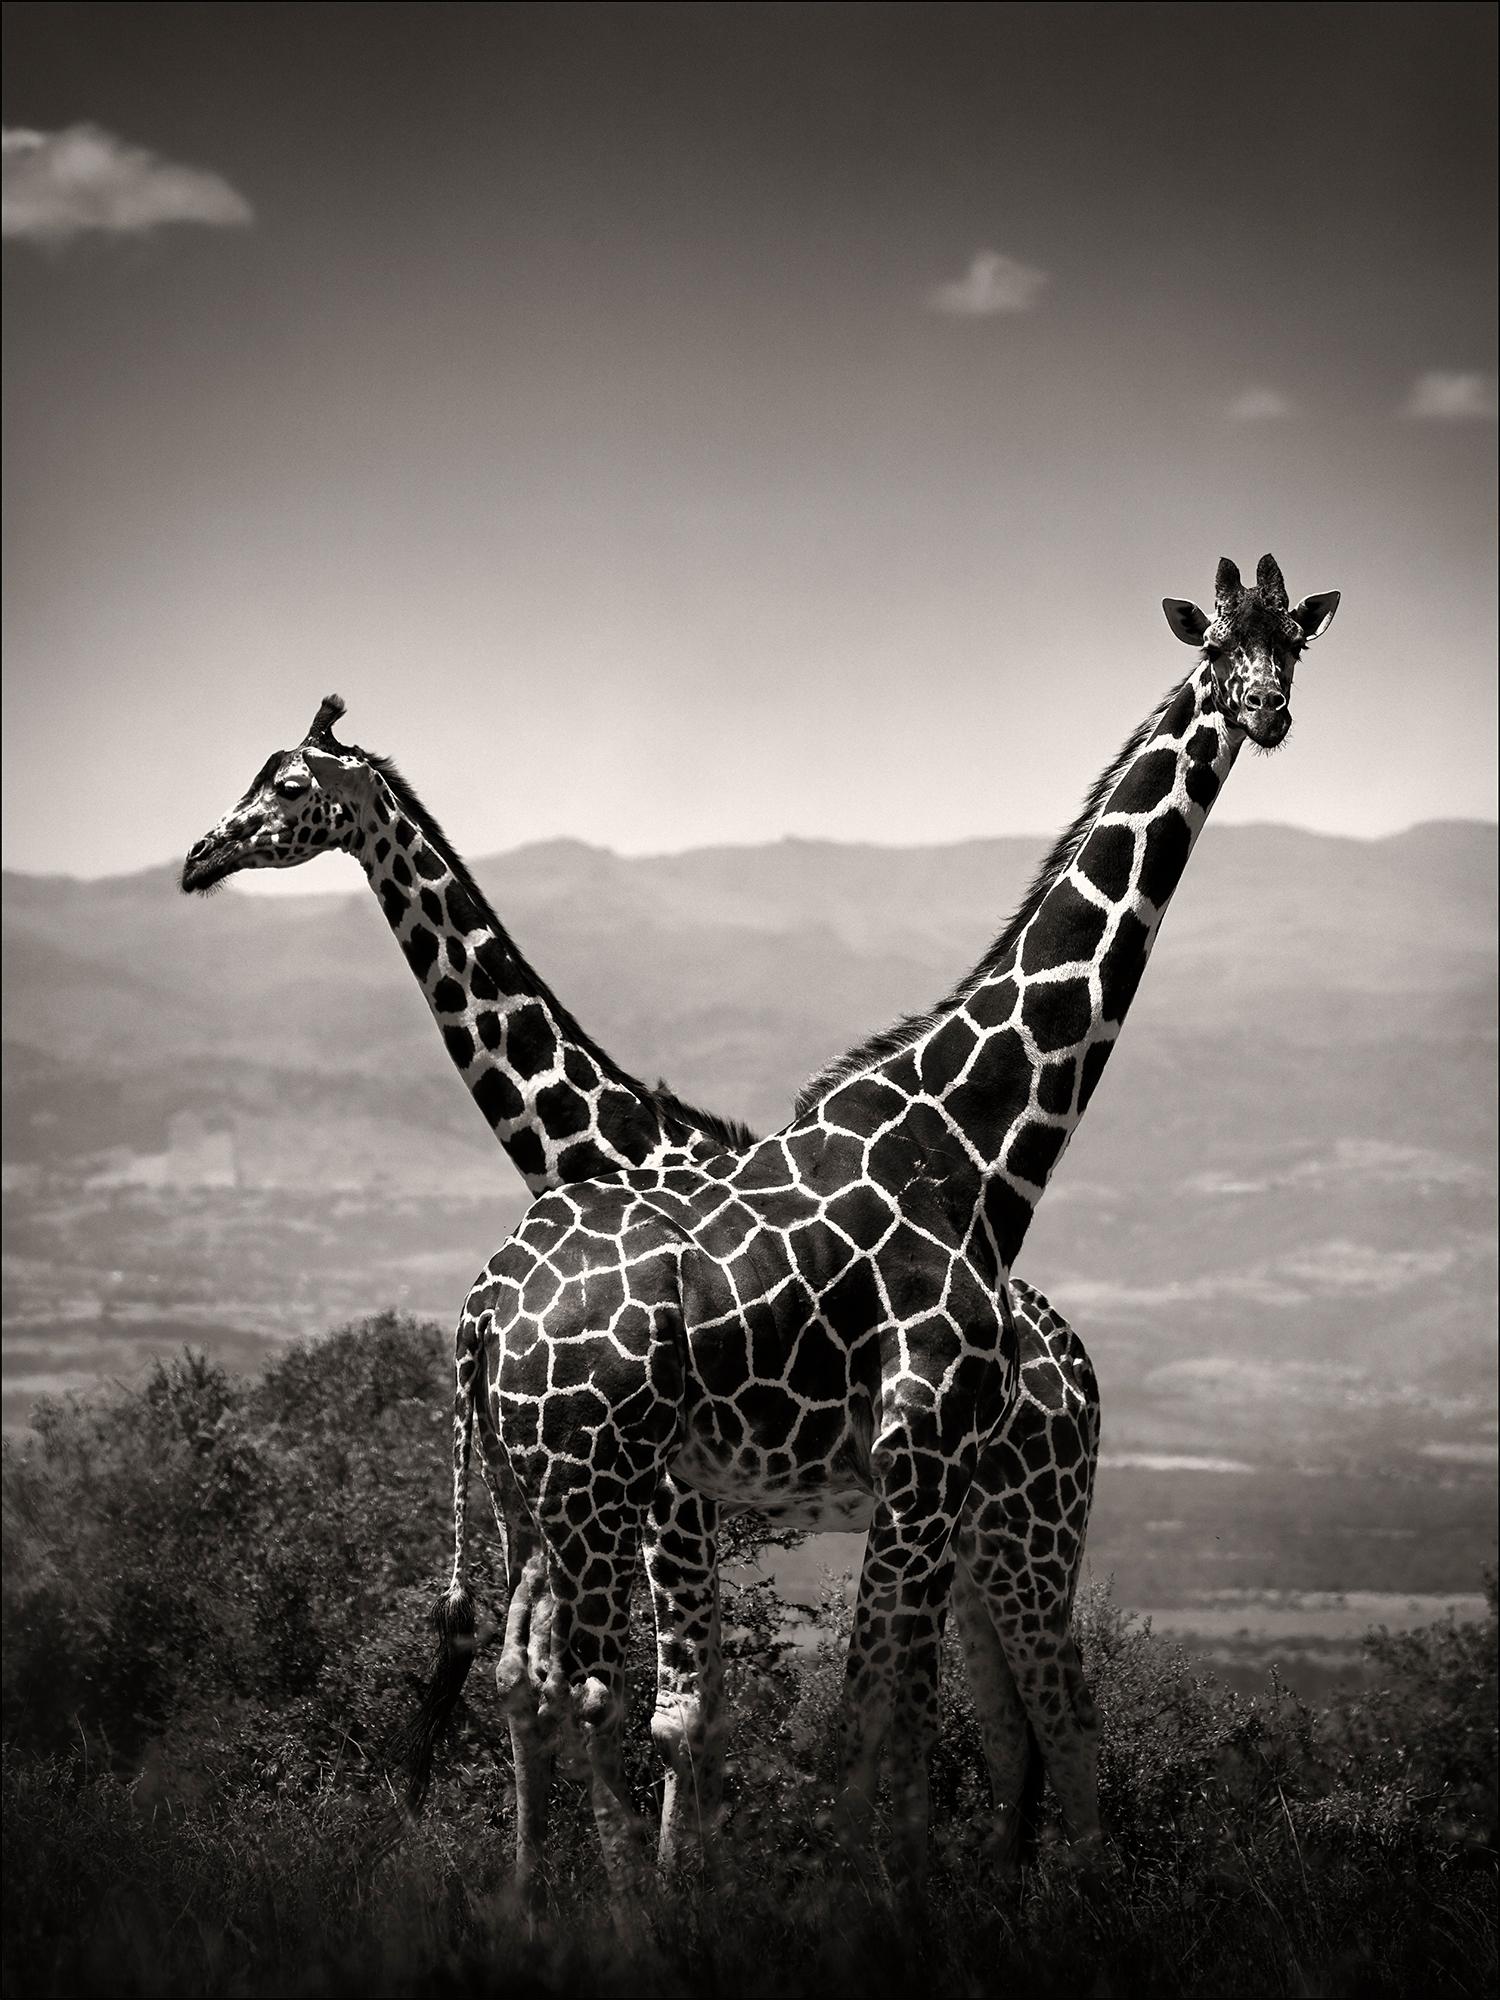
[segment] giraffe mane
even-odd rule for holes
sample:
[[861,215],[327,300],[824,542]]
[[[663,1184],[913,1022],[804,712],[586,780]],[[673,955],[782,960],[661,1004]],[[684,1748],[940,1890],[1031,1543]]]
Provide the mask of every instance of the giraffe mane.
[[742,1121],[706,1111],[681,1099],[663,1080],[646,1093],[662,1112],[675,1136],[686,1137],[698,1134],[708,1138],[730,1151],[745,1150],[757,1143],[758,1134]]
[[504,942],[553,1015],[564,1035],[588,1051],[607,1077],[656,1106],[671,1137],[685,1141],[698,1134],[733,1152],[754,1144],[756,1135],[744,1123],[703,1110],[682,1100],[662,1081],[653,1089],[624,1069],[587,1034],[526,960],[445,832],[392,760],[351,744],[339,746],[345,753],[359,757],[380,775],[400,805],[443,859],[489,925]]
[[860,1043],[816,1072],[801,1088],[794,1103],[794,1116],[800,1116],[841,1084],[912,1045],[983,982],[999,970],[1053,886],[1071,864],[1120,776],[1155,730],[1184,683],[1178,679],[1095,779],[1077,815],[1054,843],[1012,916],[975,966],[934,1007],[905,1016]]

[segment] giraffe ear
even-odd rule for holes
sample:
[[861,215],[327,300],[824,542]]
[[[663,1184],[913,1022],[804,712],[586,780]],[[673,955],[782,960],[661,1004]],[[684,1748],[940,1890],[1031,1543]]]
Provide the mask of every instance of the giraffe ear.
[[1210,622],[1205,613],[1192,601],[1164,597],[1162,604],[1167,621],[1175,636],[1185,644],[1196,646],[1201,644]]
[[1289,614],[1301,628],[1307,641],[1320,637],[1331,623],[1340,603],[1341,593],[1333,591],[1313,595],[1299,601]]
[[337,753],[306,741],[300,748],[300,754],[315,778],[325,788],[337,787],[347,792],[359,775],[359,765],[345,753]]

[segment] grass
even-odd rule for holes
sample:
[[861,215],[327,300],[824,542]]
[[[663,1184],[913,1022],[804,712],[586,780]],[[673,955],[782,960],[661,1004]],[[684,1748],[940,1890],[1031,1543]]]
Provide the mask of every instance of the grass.
[[1492,1991],[1496,1938],[1494,1873],[1458,1855],[1308,1857],[1288,1816],[1281,1832],[1225,1825],[1210,1862],[1187,1847],[1136,1864],[1123,1854],[1103,1883],[1077,1880],[1062,1852],[1047,1852],[1014,1913],[998,1908],[978,1854],[949,1854],[923,1912],[902,1918],[846,1881],[807,1828],[790,1828],[780,1850],[730,1841],[720,1882],[638,1904],[625,1934],[612,1918],[586,1855],[563,1856],[549,1916],[530,1927],[506,1891],[506,1832],[479,1804],[417,1830],[372,1869],[366,1860],[374,1803],[326,1795],[255,1811],[242,1803],[184,1806],[143,1798],[141,1783],[84,1771],[82,1757],[5,1768],[6,1989],[9,1994],[442,1994],[501,1984],[509,1994],[734,1995],[992,1993],[1019,1981],[1031,1994],[1472,1995]]
[[[489,1673],[472,1674],[426,1817],[382,1853],[392,1805],[381,1749],[406,1717],[427,1656],[425,1608],[444,1561],[448,1371],[434,1331],[385,1317],[284,1357],[254,1386],[188,1356],[113,1401],[51,1407],[30,1446],[5,1453],[4,1984],[7,1995],[439,1995],[502,1986],[507,1994],[797,1995],[810,1994],[1328,1995],[1489,1994],[1496,1984],[1496,1620],[1492,1579],[1487,1622],[1368,1637],[1366,1684],[1310,1706],[1271,1677],[1252,1698],[1225,1687],[1098,1590],[1085,1593],[1075,1622],[1102,1722],[1100,1780],[1110,1866],[1086,1879],[1052,1839],[1013,1905],[999,1896],[980,1836],[987,1802],[974,1716],[960,1675],[950,1673],[934,1779],[933,1876],[922,1908],[902,1907],[852,1881],[823,1833],[841,1674],[838,1593],[828,1594],[819,1651],[787,1649],[765,1585],[730,1586],[730,1816],[710,1880],[635,1898],[623,1922],[610,1910],[581,1785],[560,1780],[547,1915],[531,1924],[508,1894],[511,1798],[502,1719]],[[647,1813],[656,1777],[641,1694],[628,1728],[632,1782]],[[649,1690],[652,1642],[643,1622],[635,1634],[634,1681]]]

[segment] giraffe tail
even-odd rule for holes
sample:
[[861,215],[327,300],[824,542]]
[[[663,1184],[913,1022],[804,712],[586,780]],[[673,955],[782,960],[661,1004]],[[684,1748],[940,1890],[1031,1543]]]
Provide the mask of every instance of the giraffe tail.
[[408,1813],[419,1813],[429,1790],[435,1752],[465,1684],[477,1645],[474,1595],[468,1580],[468,1535],[467,1502],[475,1420],[477,1356],[459,1354],[455,1392],[454,1511],[455,1559],[450,1585],[433,1607],[429,1618],[437,1640],[431,1672],[416,1715],[402,1738],[399,1758],[405,1769],[405,1797]]
[[449,1591],[432,1607],[431,1620],[437,1640],[432,1669],[416,1716],[406,1736],[403,1752],[406,1776],[405,1796],[408,1812],[419,1813],[430,1788],[435,1750],[445,1731],[466,1680],[475,1649],[475,1616],[473,1594],[466,1588],[459,1592]]

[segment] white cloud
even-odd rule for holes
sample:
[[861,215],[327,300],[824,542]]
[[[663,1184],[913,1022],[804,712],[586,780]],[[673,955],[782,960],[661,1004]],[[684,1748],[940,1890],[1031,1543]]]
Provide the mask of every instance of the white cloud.
[[7,128],[3,135],[3,236],[45,242],[64,242],[84,232],[141,233],[171,222],[193,222],[216,226],[244,225],[252,219],[251,206],[217,172],[165,162],[146,149],[120,139],[93,125],[80,124],[52,133]]
[[1494,379],[1477,372],[1438,371],[1426,372],[1417,378],[1401,413],[1407,417],[1453,422],[1494,420],[1500,410]]
[[927,294],[926,304],[931,309],[955,317],[982,317],[1029,310],[1049,281],[1049,274],[993,250],[976,251],[964,276],[938,285]]
[[1279,419],[1291,415],[1293,406],[1290,401],[1278,391],[1266,387],[1252,386],[1242,391],[1228,406],[1227,414],[1234,421],[1253,422]]

